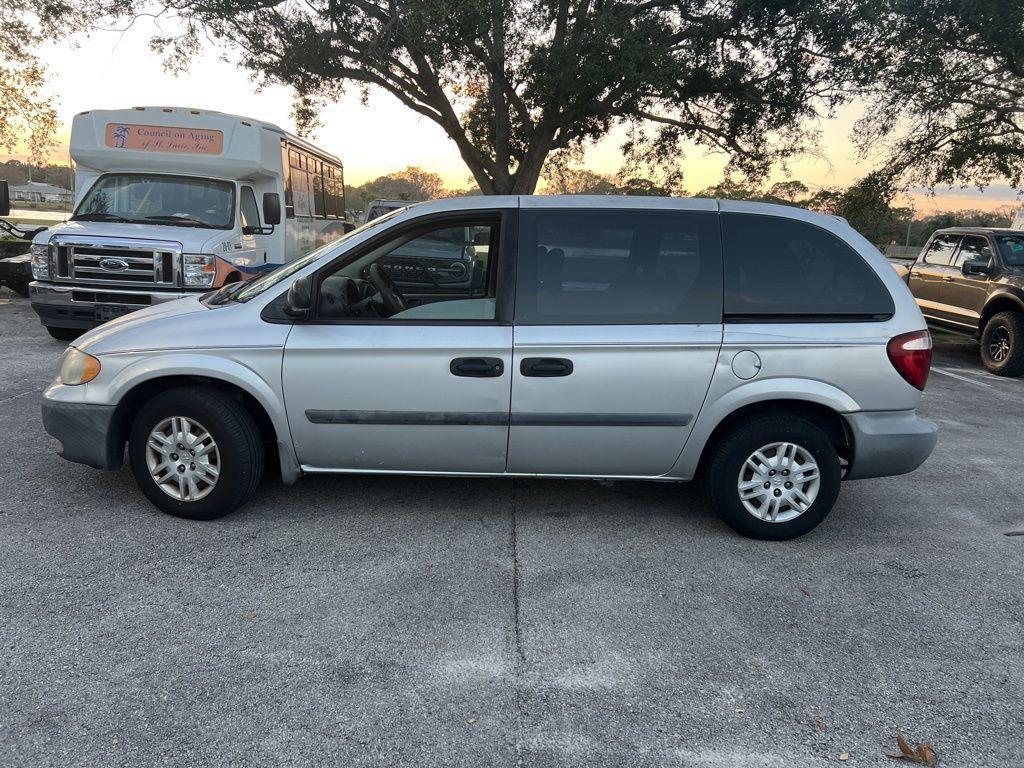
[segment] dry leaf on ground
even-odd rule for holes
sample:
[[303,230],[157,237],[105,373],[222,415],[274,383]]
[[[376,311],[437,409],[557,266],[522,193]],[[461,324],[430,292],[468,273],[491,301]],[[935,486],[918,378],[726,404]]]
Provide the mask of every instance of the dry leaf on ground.
[[900,752],[886,753],[888,757],[899,760],[902,760],[931,768],[937,765],[937,756],[930,742],[925,742],[919,743],[913,749],[901,734],[897,734],[897,745]]

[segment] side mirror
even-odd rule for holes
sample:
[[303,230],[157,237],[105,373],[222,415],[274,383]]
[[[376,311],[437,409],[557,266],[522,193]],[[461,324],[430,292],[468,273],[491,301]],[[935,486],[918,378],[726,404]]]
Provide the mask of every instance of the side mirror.
[[473,245],[478,246],[486,246],[490,244],[490,229],[483,229],[473,234]]
[[962,274],[966,276],[985,276],[991,274],[991,268],[988,262],[983,260],[970,260],[963,263],[961,267]]
[[280,196],[276,193],[267,192],[263,194],[263,215],[265,224],[269,226],[275,226],[281,223],[281,209]]
[[287,294],[284,312],[287,316],[294,318],[303,318],[307,317],[312,308],[312,282],[307,276],[295,280],[290,287]]
[[10,205],[9,186],[7,180],[0,180],[0,216],[10,216]]

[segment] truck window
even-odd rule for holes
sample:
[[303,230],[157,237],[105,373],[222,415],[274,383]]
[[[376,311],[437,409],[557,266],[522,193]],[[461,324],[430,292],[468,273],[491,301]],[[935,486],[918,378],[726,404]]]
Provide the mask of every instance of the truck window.
[[738,213],[723,213],[722,218],[725,287],[724,312],[737,319],[798,320],[802,316],[830,319],[891,317],[895,310],[893,300],[877,274],[849,244],[825,229],[803,221],[775,216]]
[[1016,233],[1018,234],[997,235],[995,239],[1004,262],[1006,266],[1024,266],[1024,233]]
[[956,236],[943,235],[934,237],[923,257],[923,261],[928,264],[937,265],[949,265],[958,242],[960,238]]
[[959,268],[967,261],[981,261],[991,264],[993,256],[992,250],[988,242],[987,238],[979,236],[965,236],[962,241],[961,247],[955,259],[955,266]]

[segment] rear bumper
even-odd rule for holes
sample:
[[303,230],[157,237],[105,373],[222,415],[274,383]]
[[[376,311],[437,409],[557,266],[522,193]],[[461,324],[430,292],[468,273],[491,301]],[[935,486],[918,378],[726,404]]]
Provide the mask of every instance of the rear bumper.
[[845,479],[858,479],[905,474],[917,469],[928,457],[936,445],[938,429],[934,423],[920,418],[915,411],[900,411],[847,413],[843,416],[850,430],[853,446],[853,456]]
[[116,406],[81,403],[73,403],[50,400],[44,398],[42,405],[42,418],[45,431],[59,442],[58,454],[67,460],[100,469],[116,470],[123,464],[123,444],[117,439],[114,428]]
[[91,329],[115,317],[153,305],[197,294],[195,292],[169,291],[153,291],[142,288],[130,289],[80,285],[59,285],[35,281],[29,284],[29,296],[32,308],[45,326],[82,329]]

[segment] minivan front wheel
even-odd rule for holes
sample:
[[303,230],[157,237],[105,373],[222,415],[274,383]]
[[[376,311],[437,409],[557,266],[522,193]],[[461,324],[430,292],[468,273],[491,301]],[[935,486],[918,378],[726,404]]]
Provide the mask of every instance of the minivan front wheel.
[[736,531],[751,538],[779,540],[796,538],[814,529],[830,512],[838,495],[840,480],[839,458],[834,446],[824,431],[810,421],[800,416],[772,415],[752,419],[738,426],[719,443],[709,466],[708,487],[713,505],[726,522]]
[[129,461],[137,483],[150,502],[166,513],[187,519],[208,520],[225,515],[242,505],[254,492],[262,476],[264,459],[263,446],[258,428],[249,412],[233,398],[216,390],[187,387],[167,391],[155,396],[140,409],[133,423],[129,441]]

